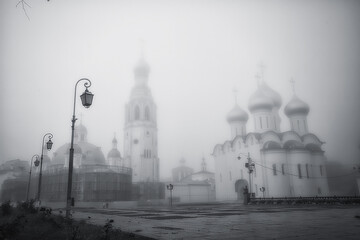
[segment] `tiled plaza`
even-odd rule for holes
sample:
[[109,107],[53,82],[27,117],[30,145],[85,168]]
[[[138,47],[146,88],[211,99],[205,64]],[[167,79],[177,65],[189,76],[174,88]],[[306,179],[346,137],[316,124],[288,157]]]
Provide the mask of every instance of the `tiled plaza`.
[[240,204],[217,204],[209,205],[176,206],[172,208],[164,207],[148,207],[132,209],[75,209],[73,216],[77,219],[86,219],[87,222],[102,225],[109,219],[114,219],[114,227],[126,231],[156,239],[327,239],[359,239],[360,233],[360,205],[281,205],[269,205],[247,206]]

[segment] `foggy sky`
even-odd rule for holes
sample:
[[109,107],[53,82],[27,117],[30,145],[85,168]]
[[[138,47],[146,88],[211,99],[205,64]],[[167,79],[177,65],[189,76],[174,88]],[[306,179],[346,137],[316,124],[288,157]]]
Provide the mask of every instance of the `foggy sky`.
[[[230,140],[230,129],[226,121],[226,115],[234,105],[233,88],[238,90],[238,104],[248,112],[248,99],[257,88],[255,77],[260,61],[265,64],[265,79],[269,86],[281,94],[283,103],[280,113],[282,120],[281,131],[289,130],[288,120],[282,111],[293,94],[288,80],[294,78],[297,95],[311,106],[308,120],[309,130],[327,143],[323,147],[329,159],[351,163],[359,160],[360,128],[360,96],[360,46],[360,5],[358,1],[175,1],[97,1],[81,0],[43,1],[27,0],[29,21],[21,8],[16,8],[17,1],[1,0],[0,5],[0,59],[1,119],[0,162],[17,158],[28,160],[35,154],[40,154],[42,135],[52,131],[54,144],[50,156],[60,146],[70,141],[74,87],[77,80],[83,77],[89,78],[93,84],[90,89],[95,95],[93,104],[88,110],[82,107],[78,98],[76,113],[88,130],[88,141],[101,147],[105,157],[111,148],[111,141],[115,132],[119,143],[119,151],[123,154],[124,109],[134,83],[133,68],[140,55],[142,42],[144,47],[144,55],[151,68],[149,83],[157,108],[160,168],[161,177],[170,176],[169,169],[176,167],[183,156],[191,167],[200,170],[200,157],[204,156],[213,171],[212,151],[215,144]],[[253,130],[251,116],[248,123],[248,132]],[[79,84],[78,93],[82,93],[85,89]]]

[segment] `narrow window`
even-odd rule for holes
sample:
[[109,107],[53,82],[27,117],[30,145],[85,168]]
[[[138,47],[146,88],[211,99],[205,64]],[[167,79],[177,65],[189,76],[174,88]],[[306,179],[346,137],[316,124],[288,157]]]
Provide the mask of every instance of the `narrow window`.
[[282,175],[285,175],[285,165],[283,164],[281,165],[282,171]]
[[147,105],[145,108],[145,120],[150,120],[150,113],[149,108]]
[[269,126],[268,115],[266,118],[267,128],[269,128]]
[[258,195],[258,187],[256,183],[255,185],[256,195]]
[[309,177],[308,164],[305,165],[306,169],[306,173],[308,179]]
[[232,179],[231,170],[229,173],[229,178],[231,182]]
[[277,129],[276,118],[275,116],[274,118],[274,123],[275,129]]
[[301,164],[296,165],[298,166],[298,175],[300,179],[302,178],[301,169]]
[[294,130],[293,120],[292,122],[291,120],[291,129]]
[[297,122],[298,129],[300,132],[300,121],[298,119]]
[[320,176],[323,176],[323,172],[322,165],[320,165]]
[[272,165],[273,169],[273,174],[274,176],[277,175],[276,166],[276,164],[274,164]]
[[222,176],[220,172],[220,182],[222,182]]
[[304,126],[304,130],[307,131],[307,129],[306,120],[304,118],[303,122]]
[[262,121],[262,117],[260,117],[260,129],[264,128],[263,127]]
[[135,120],[139,120],[140,116],[140,111],[139,106],[136,106],[135,109],[134,116]]
[[318,186],[318,194],[321,195],[322,193],[320,186],[319,188]]

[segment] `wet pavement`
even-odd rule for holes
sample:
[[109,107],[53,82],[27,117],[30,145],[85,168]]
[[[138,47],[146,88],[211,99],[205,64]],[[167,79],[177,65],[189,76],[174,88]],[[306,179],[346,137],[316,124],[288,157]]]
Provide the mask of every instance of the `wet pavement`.
[[107,219],[113,219],[115,228],[156,239],[299,239],[360,239],[360,205],[252,205],[230,204],[217,204],[209,205],[176,206],[172,208],[164,207],[147,207],[132,209],[92,209],[88,208],[76,209],[73,215],[75,219],[84,219],[89,223],[104,225]]

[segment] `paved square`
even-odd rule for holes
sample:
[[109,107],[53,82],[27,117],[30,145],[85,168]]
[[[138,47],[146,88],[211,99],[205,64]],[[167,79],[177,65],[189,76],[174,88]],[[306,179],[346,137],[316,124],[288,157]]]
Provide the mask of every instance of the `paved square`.
[[103,225],[107,219],[113,219],[115,227],[125,231],[131,232],[156,239],[328,239],[360,239],[360,217],[360,205],[354,205],[284,205],[280,206],[274,205],[264,205],[246,206],[239,204],[219,204],[217,205],[191,206],[176,206],[171,209],[164,207],[151,207],[132,209],[75,209],[73,216],[77,219],[85,219],[90,223]]

